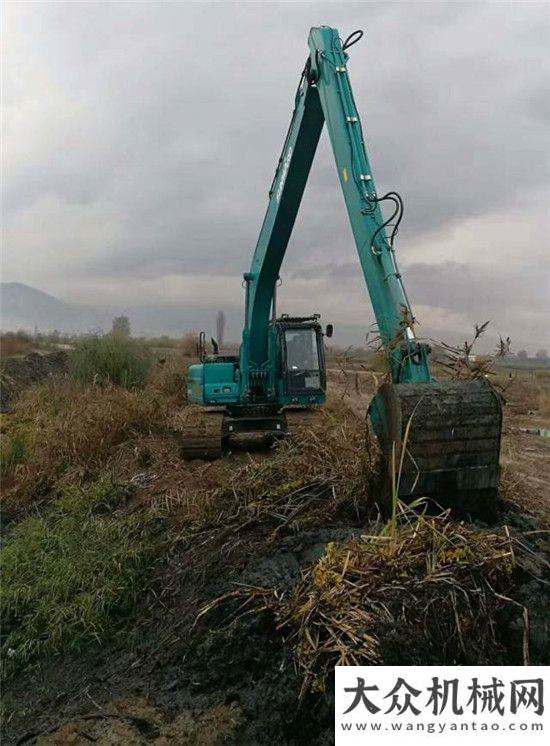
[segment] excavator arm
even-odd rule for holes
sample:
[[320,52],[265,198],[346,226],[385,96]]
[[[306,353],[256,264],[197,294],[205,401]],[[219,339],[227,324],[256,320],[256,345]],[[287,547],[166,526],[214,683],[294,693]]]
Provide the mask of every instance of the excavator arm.
[[387,229],[391,222],[384,219],[380,205],[386,201],[394,208],[393,220],[400,221],[402,213],[402,203],[398,194],[394,192],[381,198],[377,194],[374,177],[367,153],[359,113],[355,103],[348,72],[346,49],[361,38],[363,32],[355,32],[343,43],[336,30],[328,27],[312,28],[309,36],[310,60],[309,81],[317,87],[361,266],[371,300],[381,340],[388,352],[393,382],[426,382],[431,380],[426,349],[417,343],[414,338],[412,311],[396,263],[392,239],[388,240]]
[[247,389],[251,373],[269,368],[269,319],[280,269],[300,205],[323,125],[324,119],[317,89],[309,84],[304,70],[295,97],[295,105],[290,125],[269,193],[268,208],[262,225],[249,272],[244,274],[246,296],[245,307],[245,322],[241,352],[241,374]]
[[[362,37],[362,32],[355,32],[343,43],[336,29],[325,26],[311,29],[308,42],[310,52],[297,90],[294,112],[269,195],[269,203],[249,272],[245,276],[247,290],[246,319],[241,356],[241,370],[246,384],[249,371],[270,367],[269,316],[279,272],[306,184],[322,127],[326,124],[364,279],[367,286],[381,339],[389,361],[392,383],[383,385],[374,398],[370,408],[371,421],[386,456],[389,483],[400,497],[425,494],[467,512],[488,512],[498,486],[502,414],[500,398],[486,381],[437,383],[432,376],[429,363],[430,346],[415,339],[414,317],[395,258],[394,240],[402,213],[402,200],[395,191],[379,197],[349,76],[347,49]],[[385,218],[380,207],[384,203],[391,208],[390,219]]]
[[[243,339],[242,370],[257,369],[269,363],[268,324],[275,285],[300,204],[323,125],[326,124],[363,273],[368,289],[382,341],[389,353],[392,377],[395,382],[425,382],[431,380],[426,347],[414,340],[413,316],[396,263],[394,249],[388,238],[380,204],[384,199],[397,206],[395,218],[399,221],[402,204],[395,192],[379,200],[366,150],[359,114],[354,100],[347,68],[348,56],[336,30],[328,27],[311,29],[309,38],[310,56],[307,60],[296,94],[294,111],[269,194],[269,203],[253,257],[250,271],[244,275],[247,290],[246,321]],[[353,34],[348,45],[360,38]]]

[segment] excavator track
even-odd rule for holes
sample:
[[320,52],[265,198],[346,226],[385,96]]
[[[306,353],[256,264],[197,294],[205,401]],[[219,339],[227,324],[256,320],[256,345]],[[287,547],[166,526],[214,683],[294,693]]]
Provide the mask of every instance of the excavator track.
[[[224,450],[231,452],[232,447],[242,451],[243,445],[238,446],[233,439],[239,435],[239,428],[235,426],[235,433],[231,432],[231,423],[239,423],[222,411],[205,410],[198,407],[190,407],[186,412],[183,421],[178,422],[176,429],[181,435],[181,452],[184,459],[189,460],[199,459],[206,460],[215,460],[221,458],[224,454]],[[280,415],[274,419],[285,421],[285,428],[281,429],[280,436],[292,434],[299,437],[300,433],[316,425],[322,417],[322,412],[318,409],[292,409],[284,411],[284,415]],[[256,430],[250,417],[246,419],[245,440],[255,433],[259,436],[277,438],[277,433],[273,430],[270,417],[257,417],[258,421]]]
[[190,411],[185,421],[178,426],[178,430],[181,434],[181,453],[185,460],[201,459],[206,460],[215,460],[221,458],[223,454],[222,428],[224,416],[224,412],[197,408],[193,407]]
[[499,480],[499,457],[502,422],[502,405],[500,396],[486,380],[445,382],[425,384],[385,384],[378,391],[375,404],[385,415],[384,432],[378,433],[388,468],[388,481],[395,481],[399,498],[408,501],[421,497],[431,497],[438,505],[455,509],[462,513],[489,515],[494,512]]

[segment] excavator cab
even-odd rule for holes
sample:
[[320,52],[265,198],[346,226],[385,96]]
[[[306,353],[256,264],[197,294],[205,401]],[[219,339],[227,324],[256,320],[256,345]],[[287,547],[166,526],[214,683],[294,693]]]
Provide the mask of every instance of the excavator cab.
[[252,376],[250,399],[243,404],[240,398],[240,386],[241,374],[239,357],[230,355],[206,354],[203,331],[199,337],[199,350],[200,363],[189,366],[187,394],[189,403],[210,406],[233,406],[234,411],[243,408],[248,413],[256,407],[278,413],[284,406],[314,406],[324,403],[326,398],[326,373],[323,334],[318,315],[307,317],[292,317],[284,315],[272,322],[272,342],[270,359],[272,370],[258,371]]
[[328,325],[325,334],[319,322],[319,314],[308,317],[294,317],[284,315],[271,321],[269,333],[269,365],[259,370],[248,371],[248,392],[245,400],[240,394],[243,378],[242,359],[237,356],[220,355],[216,342],[212,340],[213,354],[206,353],[205,336],[201,331],[198,348],[200,363],[188,367],[187,399],[189,403],[211,408],[202,421],[193,420],[189,426],[182,426],[182,453],[186,459],[216,459],[233,448],[241,436],[248,440],[254,434],[269,443],[285,435],[296,426],[308,421],[314,410],[326,401],[326,372],[324,348],[324,336],[332,336],[332,326]]
[[278,374],[279,400],[285,405],[300,405],[309,406],[324,403],[326,396],[326,371],[322,328],[318,321],[318,314],[311,317],[295,317],[283,316],[276,320],[275,325],[278,342]]

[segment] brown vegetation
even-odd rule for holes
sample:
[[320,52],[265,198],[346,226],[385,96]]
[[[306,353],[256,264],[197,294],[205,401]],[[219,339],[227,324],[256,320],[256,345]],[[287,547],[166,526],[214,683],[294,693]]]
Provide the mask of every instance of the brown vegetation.
[[4,477],[9,477],[4,496],[9,508],[20,509],[27,503],[42,500],[60,477],[79,483],[97,469],[115,446],[137,434],[147,432],[164,424],[167,404],[149,392],[132,392],[116,387],[87,387],[69,379],[51,379],[42,384],[25,391],[16,404],[14,413],[3,425],[3,454],[18,441],[23,454]]
[[362,537],[347,543],[329,545],[320,561],[306,572],[289,599],[281,601],[269,597],[266,604],[275,610],[281,629],[289,631],[306,687],[313,685],[323,688],[328,674],[334,665],[368,665],[400,663],[403,659],[403,647],[407,648],[408,664],[428,665],[433,657],[438,663],[483,665],[499,660],[502,647],[495,634],[494,621],[508,601],[501,594],[509,592],[515,560],[513,544],[504,532],[499,535],[448,522],[445,518],[420,518],[402,524],[395,530]]
[[180,346],[182,354],[187,357],[194,357],[197,355],[198,345],[198,334],[192,331],[187,333],[183,335]]
[[539,393],[538,410],[540,415],[546,417],[550,417],[550,391],[546,390],[541,390]]
[[149,375],[147,382],[147,388],[155,392],[164,399],[171,408],[177,408],[185,405],[187,397],[187,373],[188,361],[178,356],[174,356],[161,360],[154,366]]
[[[227,459],[208,464],[194,462],[172,471],[170,482],[165,478],[151,487],[155,506],[160,506],[181,525],[196,527],[218,525],[226,532],[231,525],[236,536],[242,527],[250,523],[271,525],[276,534],[283,526],[285,531],[305,529],[309,526],[328,525],[339,517],[347,516],[348,520],[363,520],[368,515],[376,514],[376,494],[379,454],[363,421],[346,404],[336,400],[320,411],[313,421],[298,428],[291,437],[279,442],[269,452],[264,449],[246,454],[238,453]],[[195,407],[187,407],[175,418],[171,417],[172,427],[177,429],[180,419],[188,424],[195,414]]]

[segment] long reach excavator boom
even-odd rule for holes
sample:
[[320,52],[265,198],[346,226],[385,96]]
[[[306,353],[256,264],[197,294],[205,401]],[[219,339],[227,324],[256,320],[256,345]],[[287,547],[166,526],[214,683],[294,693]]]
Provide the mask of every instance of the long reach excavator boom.
[[[269,202],[249,270],[244,274],[245,296],[245,320],[239,356],[208,355],[201,343],[201,363],[189,367],[188,401],[212,409],[214,414],[185,434],[184,452],[188,458],[220,457],[233,435],[255,432],[277,437],[287,432],[293,411],[298,407],[314,409],[325,402],[326,382],[323,335],[318,316],[304,317],[276,316],[276,289],[280,271],[324,123],[327,128],[363,275],[368,289],[382,343],[387,354],[392,382],[379,388],[369,409],[372,425],[386,457],[388,472],[399,467],[396,484],[399,497],[426,496],[465,512],[489,512],[498,488],[502,412],[500,398],[486,381],[435,382],[429,366],[430,347],[415,337],[414,317],[396,261],[394,242],[403,211],[402,198],[394,191],[378,196],[348,72],[348,49],[363,36],[357,30],[343,43],[336,29],[324,26],[310,29],[309,53],[296,91],[293,114],[269,193]],[[385,219],[380,208],[383,203],[390,207],[390,217]]]

